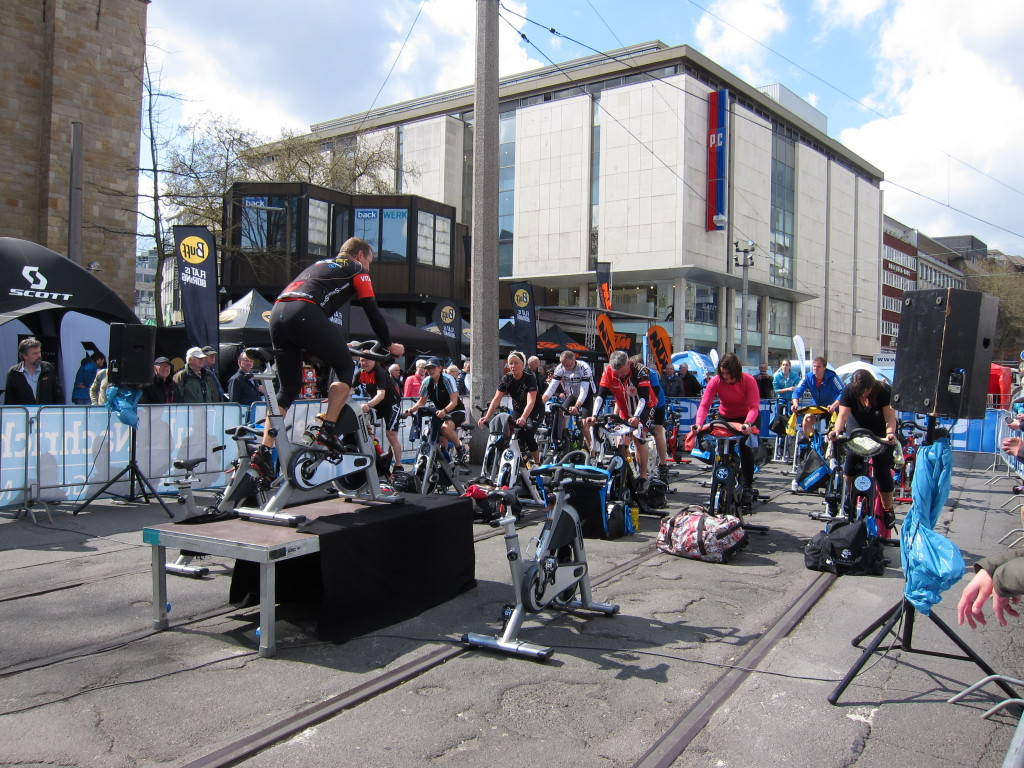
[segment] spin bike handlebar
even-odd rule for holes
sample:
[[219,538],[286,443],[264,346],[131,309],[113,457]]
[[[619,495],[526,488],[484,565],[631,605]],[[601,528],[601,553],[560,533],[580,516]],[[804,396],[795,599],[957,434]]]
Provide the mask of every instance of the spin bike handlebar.
[[566,464],[554,464],[531,469],[529,473],[531,477],[537,476],[543,474],[554,474],[554,481],[556,484],[562,481],[562,475],[571,475],[582,479],[595,480],[603,482],[607,480],[607,475],[603,471]]
[[353,357],[369,359],[381,363],[386,362],[392,358],[390,351],[386,348],[381,346],[380,340],[371,340],[355,342],[349,342],[348,347],[349,352]]
[[703,425],[697,426],[697,433],[710,433],[712,437],[729,439],[743,437],[750,435],[759,435],[759,430],[757,426],[751,426],[746,433],[734,425],[739,422],[734,422],[721,418],[714,418]]
[[837,435],[833,438],[836,443],[844,446],[850,451],[859,456],[866,457],[874,456],[886,449],[894,446],[895,442],[891,443],[887,440],[876,435],[870,429],[858,428],[852,430],[846,435]]
[[800,406],[791,412],[800,418],[807,414],[823,416],[831,414],[827,406],[823,406],[815,404],[808,404],[810,405]]

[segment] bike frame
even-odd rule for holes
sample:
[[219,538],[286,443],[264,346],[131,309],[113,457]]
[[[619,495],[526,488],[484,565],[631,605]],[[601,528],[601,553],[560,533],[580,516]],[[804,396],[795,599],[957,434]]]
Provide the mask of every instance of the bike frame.
[[[568,486],[574,477],[605,480],[604,475],[585,468],[558,464],[554,469],[554,502],[548,511],[532,557],[524,557],[516,528],[519,501],[512,489],[492,491],[488,496],[497,500],[506,513],[491,526],[505,528],[506,558],[509,564],[512,584],[516,597],[516,606],[507,606],[503,615],[504,627],[501,635],[490,636],[473,633],[463,634],[462,641],[469,645],[488,648],[540,660],[548,660],[553,654],[552,648],[517,640],[526,614],[539,612],[550,606],[565,610],[587,610],[609,615],[618,613],[619,605],[597,602],[593,599],[579,513],[568,500]],[[530,474],[551,471],[549,466]],[[578,589],[579,599],[573,599]]]
[[[431,494],[442,484],[452,487],[457,495],[462,495],[466,490],[458,480],[456,465],[449,454],[441,448],[441,427],[444,420],[436,416],[436,411],[425,411],[421,418],[421,441],[413,469],[421,494]],[[439,475],[443,475],[447,483],[442,483]]]

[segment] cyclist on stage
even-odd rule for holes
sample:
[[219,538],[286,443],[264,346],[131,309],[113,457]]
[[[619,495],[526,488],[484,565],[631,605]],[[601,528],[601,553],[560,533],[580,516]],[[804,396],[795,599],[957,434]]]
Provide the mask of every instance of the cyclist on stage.
[[[609,361],[602,374],[594,404],[594,414],[599,414],[606,398],[610,396],[614,397],[618,414],[633,428],[632,434],[624,436],[623,441],[627,448],[630,441],[635,440],[636,451],[640,478],[638,493],[646,493],[648,482],[648,468],[649,458],[646,440],[657,399],[651,387],[647,366],[630,362],[626,352],[617,349],[609,357]],[[592,427],[596,422],[596,415],[585,419],[585,426]]]
[[[752,428],[758,423],[760,416],[760,398],[757,384],[753,376],[743,372],[738,357],[733,353],[727,353],[720,358],[716,375],[711,378],[704,390],[691,431],[699,432],[705,421],[716,396],[719,401],[719,418],[731,422],[741,422],[740,432],[745,435],[752,435]],[[754,463],[753,450],[745,439],[738,441],[741,467],[742,506],[749,507],[753,496]]]
[[[334,433],[335,423],[348,399],[355,366],[346,344],[346,331],[330,319],[353,300],[363,307],[378,340],[396,357],[405,354],[403,345],[391,342],[390,330],[377,304],[368,270],[374,255],[372,247],[363,239],[350,238],[341,247],[337,257],[316,262],[301,272],[279,295],[271,312],[270,330],[281,388],[278,399],[283,414],[301,391],[303,351],[308,352],[326,362],[337,378],[328,389],[327,408],[319,427],[311,425],[306,431],[314,442],[341,453],[342,447]],[[268,427],[264,432],[261,448],[254,453],[251,466],[262,479],[274,476],[270,452],[274,439]]]

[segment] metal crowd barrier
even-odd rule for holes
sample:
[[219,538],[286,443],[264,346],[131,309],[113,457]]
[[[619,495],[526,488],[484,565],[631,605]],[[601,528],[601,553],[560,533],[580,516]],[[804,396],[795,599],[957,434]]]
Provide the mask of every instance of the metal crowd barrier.
[[[132,431],[103,406],[1,406],[0,411],[0,510],[29,510],[39,504],[82,501],[115,477],[132,457]],[[198,488],[219,488],[227,483],[226,471],[237,453],[234,444],[223,431],[238,424],[262,421],[266,407],[260,402],[247,409],[232,403],[200,405],[138,406],[139,422],[135,434],[135,458],[140,469],[158,490],[172,492],[167,482],[185,473],[172,467],[175,459],[206,457],[206,462],[197,468]],[[982,420],[939,420],[951,428],[952,450],[992,452],[994,468],[1006,467],[1006,475],[1024,479],[1024,462],[999,450],[1003,438],[1014,432],[1006,424],[1007,411],[990,409]],[[291,435],[299,435],[324,407],[323,400],[298,400],[288,410],[286,422]],[[682,431],[693,423],[699,404],[698,398],[670,398],[668,403]],[[413,419],[404,418],[399,430],[404,462],[411,462],[416,452]],[[776,400],[761,401],[761,435],[767,438],[777,437],[769,429]],[[108,496],[126,496],[131,492],[128,476],[106,490]],[[383,450],[389,450],[382,424],[376,423],[375,434]],[[404,398],[401,407],[408,408],[416,399]],[[913,414],[900,414],[900,419],[913,420]]]

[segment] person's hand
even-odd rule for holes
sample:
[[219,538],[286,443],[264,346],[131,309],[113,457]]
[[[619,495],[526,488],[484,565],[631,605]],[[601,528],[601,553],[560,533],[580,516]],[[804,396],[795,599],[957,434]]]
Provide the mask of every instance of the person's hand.
[[994,615],[998,624],[1002,627],[1007,627],[1006,614],[1017,618],[1021,614],[1013,607],[1019,603],[1020,597],[1004,598],[995,593],[994,586],[991,576],[984,570],[980,570],[964,589],[957,606],[958,624],[962,625],[966,621],[970,628],[976,629],[978,624],[986,625],[986,620],[984,614],[984,604],[991,595]]
[[1024,442],[1021,437],[1006,437],[1002,442],[1001,447],[1003,451],[1012,456],[1019,457],[1021,447]]
[[886,433],[885,440],[888,444],[892,445],[896,443],[896,435],[893,433]]
[[519,416],[521,417],[517,418],[515,423],[519,426],[523,426],[526,424],[527,420],[525,416]]
[[826,435],[826,439],[831,442],[834,442],[838,437],[838,433],[834,430],[829,430]]
[[634,417],[630,417],[627,421],[627,424],[635,428],[639,426],[640,422],[638,418]]
[[402,357],[405,353],[405,348],[403,344],[397,343],[393,343],[388,347],[388,351],[395,357]]
[[593,416],[588,416],[583,421],[584,426],[591,427],[596,424],[597,419]]
[[361,404],[361,409],[363,413],[368,413],[370,409],[369,405],[365,403]]
[[483,415],[485,416],[481,416],[478,420],[478,425],[480,426],[484,426],[487,422],[489,418],[487,415]]
[[751,429],[750,425],[744,422],[740,426],[740,432],[745,435],[749,435],[751,433]]
[[577,415],[579,411],[579,410],[578,406],[574,405],[568,409],[568,412],[572,415]]

